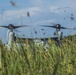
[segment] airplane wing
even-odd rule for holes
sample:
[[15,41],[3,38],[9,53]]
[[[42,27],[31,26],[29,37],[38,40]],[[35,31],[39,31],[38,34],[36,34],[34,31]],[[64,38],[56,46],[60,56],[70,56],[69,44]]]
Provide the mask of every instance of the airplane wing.
[[45,38],[25,38],[15,37],[15,40],[13,40],[17,42],[17,39],[22,41],[23,43],[25,39],[26,40],[31,41],[38,40],[45,41],[46,40],[47,41],[49,39],[55,40],[55,42],[58,38],[59,37],[55,37]]

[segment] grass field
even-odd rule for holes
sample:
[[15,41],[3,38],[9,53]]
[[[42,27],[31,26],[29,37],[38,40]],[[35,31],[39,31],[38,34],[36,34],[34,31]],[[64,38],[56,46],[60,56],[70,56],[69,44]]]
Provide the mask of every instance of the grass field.
[[41,44],[39,47],[33,43],[31,45],[27,45],[29,44],[27,43],[26,47],[22,45],[23,46],[19,47],[13,44],[13,49],[12,47],[10,52],[7,47],[3,45],[1,41],[0,42],[0,75],[2,74],[3,75],[76,75],[76,35],[74,36],[70,36],[66,38],[65,38],[61,41],[62,43],[60,47],[58,47],[56,46],[54,41],[50,40],[48,40],[48,42],[49,46],[48,51],[44,50],[44,48]]

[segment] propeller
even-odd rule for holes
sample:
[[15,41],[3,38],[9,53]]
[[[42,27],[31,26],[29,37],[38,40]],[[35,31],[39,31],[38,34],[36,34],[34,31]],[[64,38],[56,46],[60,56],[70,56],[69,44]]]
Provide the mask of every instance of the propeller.
[[65,29],[74,30],[76,29],[74,29],[63,27],[59,24],[56,24],[52,26],[48,25],[50,26],[44,25],[40,25],[44,27],[49,27],[59,29]]
[[29,25],[17,26],[12,25],[14,24],[10,24],[7,26],[0,26],[1,27],[7,28],[10,29],[16,29],[22,27],[27,27]]

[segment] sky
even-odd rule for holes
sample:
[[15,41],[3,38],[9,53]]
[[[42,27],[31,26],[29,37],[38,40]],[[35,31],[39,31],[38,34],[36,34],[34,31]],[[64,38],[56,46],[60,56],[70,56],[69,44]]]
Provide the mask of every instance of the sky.
[[[72,28],[76,27],[76,0],[0,0],[0,25],[6,25],[6,26],[10,24],[19,25],[28,25],[29,27],[22,28],[16,29],[20,32],[15,31],[17,32],[15,32],[17,36],[22,37],[29,38],[33,38],[40,37],[38,38],[45,37],[54,37],[53,32],[54,34],[55,29],[51,28],[40,27],[40,25],[51,25],[58,24],[58,23],[65,27]],[[4,43],[5,41],[6,43],[6,39],[7,29],[3,28],[0,27],[0,37]],[[64,36],[72,34],[76,34],[76,31],[70,30],[61,30],[64,32]],[[15,5],[14,7],[11,3],[11,1],[15,3]],[[27,16],[27,12],[29,12],[30,16],[30,17]],[[45,31],[42,31],[43,30]]]

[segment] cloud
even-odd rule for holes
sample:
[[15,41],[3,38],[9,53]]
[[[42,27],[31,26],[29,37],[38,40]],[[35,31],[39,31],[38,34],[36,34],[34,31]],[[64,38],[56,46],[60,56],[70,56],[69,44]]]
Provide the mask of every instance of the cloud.
[[[27,16],[27,12],[29,12],[31,17],[34,17],[36,15],[37,16],[41,13],[45,13],[49,15],[50,12],[51,13],[56,13],[56,15],[59,14],[63,14],[60,12],[63,12],[63,9],[66,9],[70,7],[61,7],[54,5],[56,6],[48,5],[45,7],[39,6],[29,7],[22,9],[9,10],[5,10],[3,13],[3,18],[4,22],[7,21],[17,19],[19,19],[21,16],[26,18]],[[39,4],[41,2],[42,3],[44,1],[40,0],[39,1]],[[37,1],[39,0],[37,0],[35,0]],[[34,4],[34,3],[33,2],[33,4]],[[1,16],[1,15],[0,14],[0,16]],[[45,20],[45,22],[46,22],[46,21]],[[49,13],[48,13],[48,12],[49,12]]]
[[[38,7],[29,7],[25,9],[26,8],[22,9],[17,10],[19,9],[11,10],[7,10],[3,12],[2,23],[10,22],[14,22],[14,20],[18,20],[22,17],[21,16],[25,18],[27,17],[27,12],[29,12],[31,17],[37,16],[37,18],[39,14],[43,13],[44,15],[44,13],[49,14],[47,16],[50,14],[48,12],[52,13],[51,12],[58,14],[61,12],[57,11],[54,10],[59,8],[56,6],[51,6],[47,8],[46,6],[46,10],[44,7],[44,10],[42,6],[42,8]],[[39,24],[45,24],[49,22],[49,23],[53,21],[49,20],[47,20],[39,21],[38,19],[38,23],[37,21],[36,25]],[[1,15],[0,14],[0,16],[1,16]],[[0,17],[0,19],[1,19],[1,18]]]
[[70,7],[65,7],[53,6],[49,6],[48,9],[49,12],[51,12],[59,14],[62,12],[64,12],[62,11],[69,8]]
[[34,23],[35,25],[42,24],[50,24],[54,22],[54,20],[41,20],[43,21],[39,21]]
[[29,11],[30,15],[33,16],[38,14],[38,12],[42,11],[41,8],[37,7],[30,7],[32,8],[28,8],[27,11]]
[[33,6],[42,7],[43,7],[46,2],[45,0],[44,1],[42,0],[35,0],[31,1],[31,3]]
[[76,0],[72,0],[72,2],[70,2],[70,6],[71,10],[73,10],[76,14]]
[[[3,12],[3,16],[2,16],[4,21],[5,19],[6,21],[9,20],[17,19],[21,17],[22,14],[22,17],[26,17],[27,16],[27,12],[29,12],[31,16],[37,15],[39,10],[40,11],[42,10],[38,7],[29,7],[31,8],[17,10],[7,10]],[[1,13],[0,16],[2,15]]]

